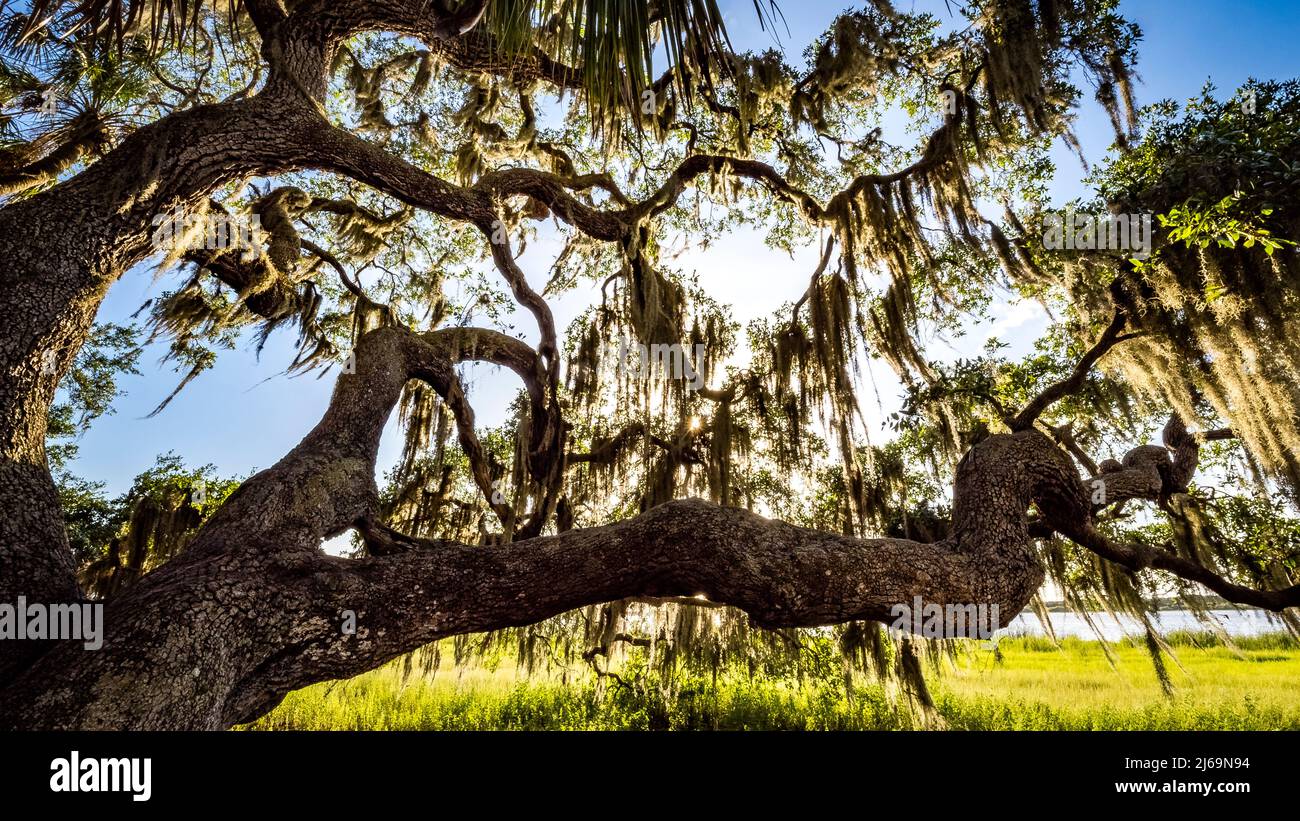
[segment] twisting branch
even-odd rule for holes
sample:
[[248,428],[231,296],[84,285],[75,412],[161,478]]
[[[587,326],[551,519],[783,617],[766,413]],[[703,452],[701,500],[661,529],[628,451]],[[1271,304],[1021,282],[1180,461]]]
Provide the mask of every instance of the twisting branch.
[[[1133,448],[1120,461],[1108,460],[1102,463],[1098,473],[1083,482],[1084,492],[1089,494],[1089,514],[1085,516],[1062,516],[1056,508],[1044,508],[1042,521],[1035,523],[1034,534],[1042,538],[1056,531],[1099,556],[1133,570],[1150,568],[1169,572],[1183,579],[1201,584],[1231,602],[1277,611],[1300,604],[1300,585],[1277,590],[1255,589],[1231,582],[1215,570],[1166,550],[1121,545],[1101,534],[1095,527],[1095,515],[1105,508],[1138,499],[1164,503],[1175,494],[1186,493],[1199,460],[1199,442],[1206,436],[1189,433],[1180,417],[1172,415],[1163,432],[1163,446],[1150,445]],[[1211,431],[1218,436],[1223,431]]]
[[1300,585],[1274,590],[1263,590],[1236,584],[1205,566],[1179,556],[1169,550],[1135,548],[1118,544],[1105,537],[1089,524],[1085,527],[1065,533],[1067,537],[1101,557],[1133,570],[1150,568],[1167,571],[1183,579],[1201,584],[1230,602],[1257,607],[1277,612],[1286,608],[1300,606]]
[[476,27],[481,20],[487,9],[490,0],[469,0],[454,11],[450,10],[444,0],[437,0],[436,5],[441,16],[433,27],[432,32],[437,39],[451,39],[467,33]]
[[506,281],[519,304],[532,313],[539,327],[540,339],[539,352],[545,361],[548,371],[554,372],[558,365],[558,351],[557,334],[553,315],[548,304],[529,284],[525,275],[516,262],[512,253],[509,239],[500,220],[480,226],[488,240],[494,262]]
[[243,0],[243,6],[258,33],[266,43],[274,36],[274,28],[285,19],[286,14],[280,3],[275,0]]
[[[549,429],[559,412],[554,404],[548,404],[543,365],[538,353],[521,341],[496,331],[478,328],[448,328],[423,334],[419,337],[449,362],[484,361],[509,367],[521,378],[529,395],[533,429],[539,433]],[[474,428],[474,413],[458,377],[453,377],[443,386],[433,385],[452,411],[457,427],[459,442],[469,461],[475,482],[489,505],[509,534],[513,530],[515,522],[514,507],[504,501],[496,502],[487,458]]]
[[514,520],[513,506],[496,500],[497,492],[493,485],[487,457],[475,430],[475,416],[458,377],[453,376],[448,385],[439,392],[452,413],[457,427],[459,444],[470,463],[471,473],[486,502],[496,515],[508,534],[513,530]]
[[827,238],[825,247],[820,262],[810,278],[809,286],[795,303],[792,309],[792,322],[797,323],[800,310],[818,286],[821,277],[825,272],[829,265],[835,243],[834,234]]
[[308,251],[333,268],[347,290],[359,299],[370,301],[358,282],[352,278],[340,261],[333,254],[305,238],[301,238],[301,245],[303,249]]
[[1025,408],[1010,421],[1009,427],[1016,432],[1030,429],[1040,414],[1057,401],[1080,390],[1095,363],[1118,343],[1134,337],[1134,334],[1125,335],[1121,333],[1127,322],[1126,315],[1122,309],[1117,309],[1114,317],[1100,338],[1084,355],[1076,365],[1070,376],[1049,386],[1027,404]]
[[[833,223],[849,208],[849,203],[867,186],[893,183],[928,170],[946,159],[942,153],[928,150],[921,159],[896,173],[861,175],[823,206],[806,192],[793,185],[771,166],[756,160],[717,155],[697,154],[686,157],[660,186],[645,199],[614,210],[602,210],[580,201],[570,192],[605,182],[602,177],[576,178],[529,168],[508,168],[484,174],[472,187],[460,187],[440,178],[343,129],[322,122],[301,133],[301,145],[296,147],[310,157],[306,164],[317,169],[342,173],[412,205],[453,220],[475,223],[491,237],[490,227],[498,218],[495,203],[522,194],[546,205],[553,213],[594,239],[619,242],[638,225],[673,207],[694,178],[711,173],[729,173],[761,183],[779,200],[793,205],[812,223]],[[617,203],[626,202],[621,196],[612,196]]]

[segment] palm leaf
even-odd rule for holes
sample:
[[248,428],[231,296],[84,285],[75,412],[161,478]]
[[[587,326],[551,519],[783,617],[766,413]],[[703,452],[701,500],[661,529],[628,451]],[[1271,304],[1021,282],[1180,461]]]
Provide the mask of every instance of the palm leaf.
[[10,14],[22,24],[4,32],[6,47],[27,44],[56,30],[61,37],[79,33],[96,42],[110,42],[120,49],[130,36],[137,36],[153,50],[182,42],[199,26],[203,6],[225,7],[231,23],[242,6],[241,0],[33,0],[23,3],[0,0],[0,15]]
[[[596,112],[629,111],[640,121],[642,95],[656,85],[656,60],[660,71],[669,71],[679,95],[688,102],[695,84],[711,85],[714,75],[727,70],[726,56],[731,48],[717,0],[493,0],[486,15],[486,26],[501,51],[518,53],[542,44],[552,57],[579,70],[590,107]],[[761,26],[775,25],[780,13],[775,0],[753,0]]]
[[[671,70],[677,91],[688,101],[694,83],[711,84],[714,74],[725,70],[730,46],[717,0],[490,0],[482,27],[492,34],[492,44],[506,56],[523,53],[544,44],[551,57],[578,69],[590,105],[596,111],[629,110],[638,115],[641,96],[655,81],[656,57],[662,62],[661,70]],[[0,15],[12,15],[13,23],[0,33],[10,47],[32,44],[56,31],[63,37],[73,32],[95,44],[108,41],[120,50],[133,37],[155,50],[183,42],[199,25],[203,6],[225,7],[232,29],[243,8],[243,0],[34,0],[20,5],[9,0],[0,0]],[[775,0],[753,0],[761,26],[775,25],[780,15]]]

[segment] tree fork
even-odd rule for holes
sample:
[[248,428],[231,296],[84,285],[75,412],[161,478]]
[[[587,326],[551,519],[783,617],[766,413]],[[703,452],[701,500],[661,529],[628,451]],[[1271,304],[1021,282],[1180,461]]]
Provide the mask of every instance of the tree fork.
[[[74,643],[57,644],[0,693],[0,725],[20,727],[220,728],[261,715],[297,686],[360,673],[441,637],[531,623],[580,606],[631,597],[698,596],[741,608],[761,627],[817,626],[857,619],[889,620],[891,607],[919,596],[936,604],[996,603],[1003,614],[1021,610],[1043,579],[1025,522],[1030,504],[1057,511],[1061,519],[1088,515],[1082,482],[1064,454],[1037,431],[990,437],[967,454],[956,472],[952,536],[934,545],[899,539],[860,539],[805,529],[697,500],[674,501],[624,522],[492,547],[404,539],[403,549],[390,555],[345,560],[320,553],[320,541],[372,516],[377,505],[373,473],[380,432],[409,377],[445,386],[454,374],[447,347],[402,329],[383,328],[366,335],[358,346],[356,373],[341,376],[330,404],[319,424],[276,465],[246,481],[201,530],[188,550],[107,604],[104,647],[92,654]],[[357,614],[358,633],[344,636],[340,628],[344,609]]]

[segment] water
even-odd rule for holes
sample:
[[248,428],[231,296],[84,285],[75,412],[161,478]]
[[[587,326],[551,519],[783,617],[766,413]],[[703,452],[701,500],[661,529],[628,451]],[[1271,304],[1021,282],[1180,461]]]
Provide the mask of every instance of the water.
[[[1271,613],[1259,610],[1226,610],[1210,610],[1211,615],[1231,636],[1251,636],[1281,631],[1285,629],[1279,619]],[[1117,619],[1104,612],[1094,612],[1089,614],[1097,628],[1106,640],[1118,640],[1126,636],[1142,636],[1145,630],[1137,619],[1121,615]],[[1159,631],[1166,634],[1177,631],[1205,632],[1208,628],[1189,611],[1183,610],[1158,611],[1151,619]],[[1085,639],[1095,639],[1095,633],[1081,616],[1068,612],[1053,612],[1048,615],[1057,637],[1073,636]],[[1043,636],[1045,632],[1039,619],[1032,612],[1021,612],[1006,628],[998,631],[998,636]]]

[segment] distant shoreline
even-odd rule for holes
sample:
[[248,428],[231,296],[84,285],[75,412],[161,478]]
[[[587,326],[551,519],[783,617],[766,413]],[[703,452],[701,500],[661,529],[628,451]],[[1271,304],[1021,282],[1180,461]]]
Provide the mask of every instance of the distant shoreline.
[[[1189,604],[1195,604],[1207,611],[1218,610],[1233,610],[1245,612],[1268,612],[1258,608],[1234,604],[1218,596],[1208,595],[1206,596],[1192,596],[1184,598],[1169,597],[1156,599],[1155,611],[1189,611]],[[1063,601],[1051,601],[1045,603],[1047,610],[1053,613],[1069,613],[1076,612]],[[1033,610],[1027,607],[1022,613],[1033,615]]]

